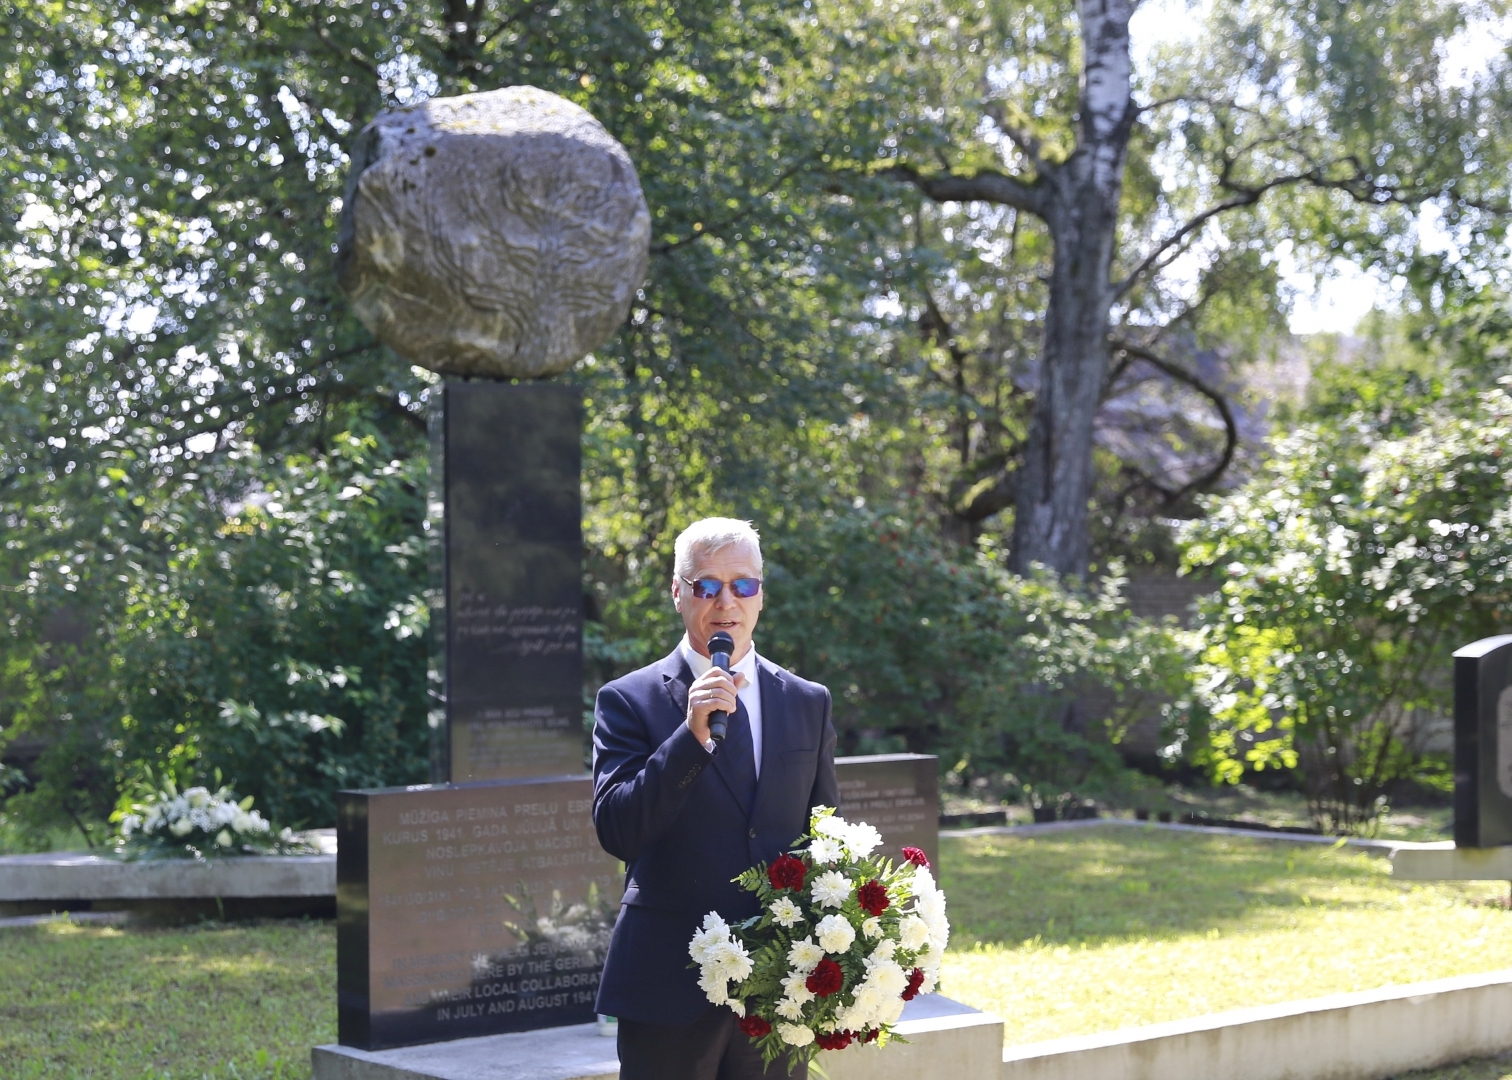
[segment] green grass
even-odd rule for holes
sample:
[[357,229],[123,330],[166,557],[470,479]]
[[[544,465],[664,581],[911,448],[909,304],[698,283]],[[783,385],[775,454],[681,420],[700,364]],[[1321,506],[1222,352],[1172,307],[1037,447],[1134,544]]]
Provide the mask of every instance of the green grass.
[[1512,1080],[1512,1056],[1502,1055],[1495,1058],[1472,1061],[1442,1069],[1410,1072],[1399,1077],[1394,1080]]
[[1505,882],[1425,884],[1393,881],[1386,860],[1350,849],[1118,827],[1020,837],[949,838],[942,841],[942,882],[949,896],[954,940],[943,971],[945,993],[1004,1017],[1006,1041],[1017,1043],[1117,1029],[1245,1007],[1512,966],[1512,914],[1504,910]]
[[335,1039],[335,953],[333,924],[291,922],[168,930],[108,929],[56,924],[31,929],[0,931],[0,1063],[5,1080],[85,1080],[301,1080],[310,1076],[309,1047]]
[[[1385,860],[1356,851],[1290,843],[1109,827],[1022,837],[945,838],[940,873],[949,897],[955,939],[944,969],[945,993],[1005,1017],[1007,1040],[1015,1043],[1126,1027],[1247,1006],[1512,966],[1512,914],[1504,909],[1505,883],[1415,884],[1392,881]],[[334,928],[330,923],[284,922],[171,930],[107,929],[62,925],[0,932],[0,1074],[7,1080],[307,1080],[310,1047],[335,1037]],[[1412,1076],[1412,1080],[1512,1080],[1512,1063],[1480,1062]]]

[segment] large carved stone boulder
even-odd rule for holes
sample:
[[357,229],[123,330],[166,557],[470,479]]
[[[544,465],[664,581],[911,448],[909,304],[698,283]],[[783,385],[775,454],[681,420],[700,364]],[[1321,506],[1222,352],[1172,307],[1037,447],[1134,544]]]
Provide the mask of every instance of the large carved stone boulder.
[[536,378],[559,373],[605,342],[620,327],[648,266],[649,213],[633,166],[624,148],[588,112],[556,95],[531,87],[437,99],[380,114],[356,139],[341,222],[337,262],[338,279],[359,317],[380,339],[412,362],[445,375]]

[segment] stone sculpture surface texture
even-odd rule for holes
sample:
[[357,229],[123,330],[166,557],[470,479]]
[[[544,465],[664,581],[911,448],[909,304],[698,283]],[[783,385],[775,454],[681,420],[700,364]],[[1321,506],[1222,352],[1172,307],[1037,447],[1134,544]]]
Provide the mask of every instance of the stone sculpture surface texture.
[[386,344],[412,362],[449,376],[536,379],[557,374],[606,341],[622,323],[647,269],[650,218],[637,176],[627,152],[589,113],[564,99],[532,87],[429,100],[414,107],[385,111],[364,130],[354,145],[337,258],[338,278],[360,319]]

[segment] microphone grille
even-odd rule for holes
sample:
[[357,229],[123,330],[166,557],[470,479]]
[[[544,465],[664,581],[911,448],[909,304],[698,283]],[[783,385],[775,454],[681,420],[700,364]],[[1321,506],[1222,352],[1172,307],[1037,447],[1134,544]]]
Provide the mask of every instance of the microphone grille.
[[721,631],[711,636],[707,644],[707,648],[710,655],[717,653],[733,654],[734,641],[729,633]]

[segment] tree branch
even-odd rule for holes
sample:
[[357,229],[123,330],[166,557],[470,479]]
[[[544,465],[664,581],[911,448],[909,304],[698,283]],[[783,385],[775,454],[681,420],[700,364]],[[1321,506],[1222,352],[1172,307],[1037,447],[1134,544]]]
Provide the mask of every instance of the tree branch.
[[997,172],[988,170],[969,175],[943,174],[925,175],[905,163],[886,168],[878,175],[914,186],[927,197],[937,202],[952,201],[968,202],[977,201],[1011,206],[1044,217],[1044,190],[1039,180],[1028,182]]
[[1110,336],[1110,343],[1114,350],[1147,362],[1171,377],[1184,383],[1211,400],[1222,418],[1225,430],[1225,446],[1216,465],[1205,473],[1188,482],[1167,498],[1167,505],[1172,505],[1190,493],[1209,487],[1220,478],[1232,462],[1238,443],[1237,425],[1231,407],[1223,393],[1196,374],[1136,343]]

